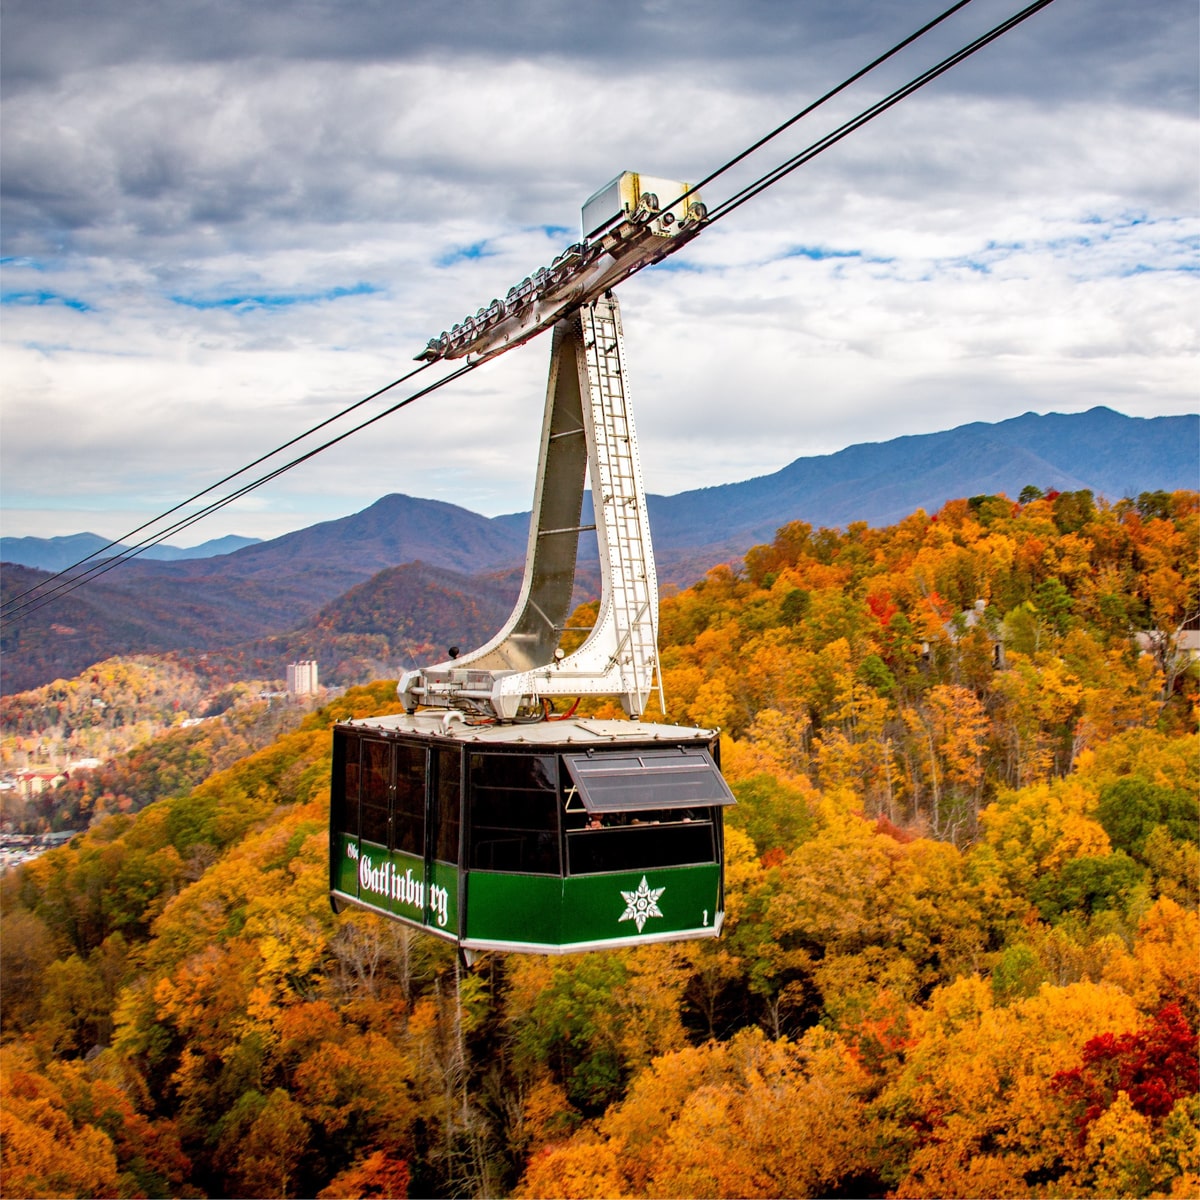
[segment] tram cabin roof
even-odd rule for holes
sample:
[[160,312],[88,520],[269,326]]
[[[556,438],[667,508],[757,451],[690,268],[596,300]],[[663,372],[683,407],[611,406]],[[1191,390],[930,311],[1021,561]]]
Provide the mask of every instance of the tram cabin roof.
[[341,724],[375,734],[416,735],[480,744],[488,748],[569,746],[581,748],[622,745],[695,743],[716,736],[717,730],[614,719],[573,718],[532,723],[471,723],[456,710],[441,710],[356,719]]

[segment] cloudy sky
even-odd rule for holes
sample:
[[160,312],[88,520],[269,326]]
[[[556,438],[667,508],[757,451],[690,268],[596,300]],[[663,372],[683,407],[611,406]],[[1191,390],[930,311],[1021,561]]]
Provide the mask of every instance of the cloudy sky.
[[[582,200],[623,168],[694,181],[949,5],[949,0],[457,0],[2,0],[3,532],[10,536],[95,532],[116,537],[405,372],[428,338],[506,290],[576,239]],[[713,227],[673,259],[627,282],[620,293],[647,487],[660,494],[748,478],[847,445],[1035,412],[1082,411],[1100,403],[1137,417],[1196,411],[1198,193],[1196,0],[1061,0]],[[529,507],[549,347],[544,336],[365,431],[171,540],[187,545],[231,532],[266,537],[361,509],[388,491],[444,499],[490,515]],[[1020,0],[976,0],[930,36],[707,189],[709,206],[1018,9]]]

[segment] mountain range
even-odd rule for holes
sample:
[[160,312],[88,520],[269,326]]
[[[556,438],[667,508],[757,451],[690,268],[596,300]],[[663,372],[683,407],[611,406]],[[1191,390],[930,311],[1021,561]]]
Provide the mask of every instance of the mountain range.
[[1061,491],[1087,490],[1112,501],[1146,491],[1189,489],[1200,487],[1200,415],[1132,419],[1107,408],[1097,407],[1080,414],[1027,414],[995,424],[976,422],[938,433],[902,437],[881,443],[857,444],[830,455],[797,459],[772,475],[648,500],[655,543],[675,548],[710,543],[712,528],[727,530],[725,541],[742,548],[770,539],[784,521],[799,518],[815,526],[844,526],[855,520],[879,527],[897,522],[919,508],[933,513],[948,499],[981,494],[1004,494],[1015,500],[1026,485]]
[[[289,658],[318,656],[324,678],[336,683],[337,664],[346,664],[344,683],[379,663],[430,652],[454,641],[469,647],[498,627],[516,590],[526,547],[528,512],[489,518],[445,502],[390,494],[359,513],[217,555],[162,561],[133,561],[5,625],[2,692],[21,691],[73,673],[115,653],[183,651],[223,655],[267,677],[280,677]],[[735,560],[791,519],[828,526],[892,524],[920,507],[933,512],[950,498],[1001,493],[1015,499],[1026,485],[1063,491],[1087,489],[1109,500],[1154,491],[1200,487],[1200,415],[1133,419],[1102,407],[1082,414],[1025,415],[995,424],[977,422],[944,432],[852,446],[836,454],[798,459],[770,476],[648,499],[660,583],[687,585],[718,562]],[[40,566],[58,539],[20,538],[3,541],[4,556],[22,554],[26,562],[5,567],[0,585],[6,601],[49,577]],[[581,550],[581,599],[597,580],[594,547]]]
[[[52,572],[60,571],[92,555],[113,557],[127,553],[130,547],[122,543],[112,543],[97,533],[85,533],[48,538],[28,537],[0,537],[0,562],[12,562]],[[164,543],[146,548],[139,556],[149,560],[170,561],[182,559],[216,557],[257,543],[262,540],[232,534],[188,548],[178,547]]]

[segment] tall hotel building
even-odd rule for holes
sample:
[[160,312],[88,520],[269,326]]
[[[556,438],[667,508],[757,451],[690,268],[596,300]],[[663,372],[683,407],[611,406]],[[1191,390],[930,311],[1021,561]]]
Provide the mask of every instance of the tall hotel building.
[[318,692],[318,663],[314,660],[305,660],[287,665],[287,690],[289,694],[302,695],[309,695]]

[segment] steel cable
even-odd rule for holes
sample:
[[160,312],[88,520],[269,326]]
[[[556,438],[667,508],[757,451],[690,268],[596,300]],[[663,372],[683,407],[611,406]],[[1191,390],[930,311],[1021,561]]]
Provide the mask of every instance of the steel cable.
[[[169,516],[308,437],[424,371],[434,364],[425,363],[335,414],[198,492],[116,539],[105,544],[81,559],[4,602],[5,609],[34,592],[40,592],[56,580],[64,577],[108,550],[122,545],[126,550],[135,548],[123,545],[130,539]],[[136,544],[138,548],[147,549],[161,541],[148,538]],[[119,555],[123,562],[133,555]]]

